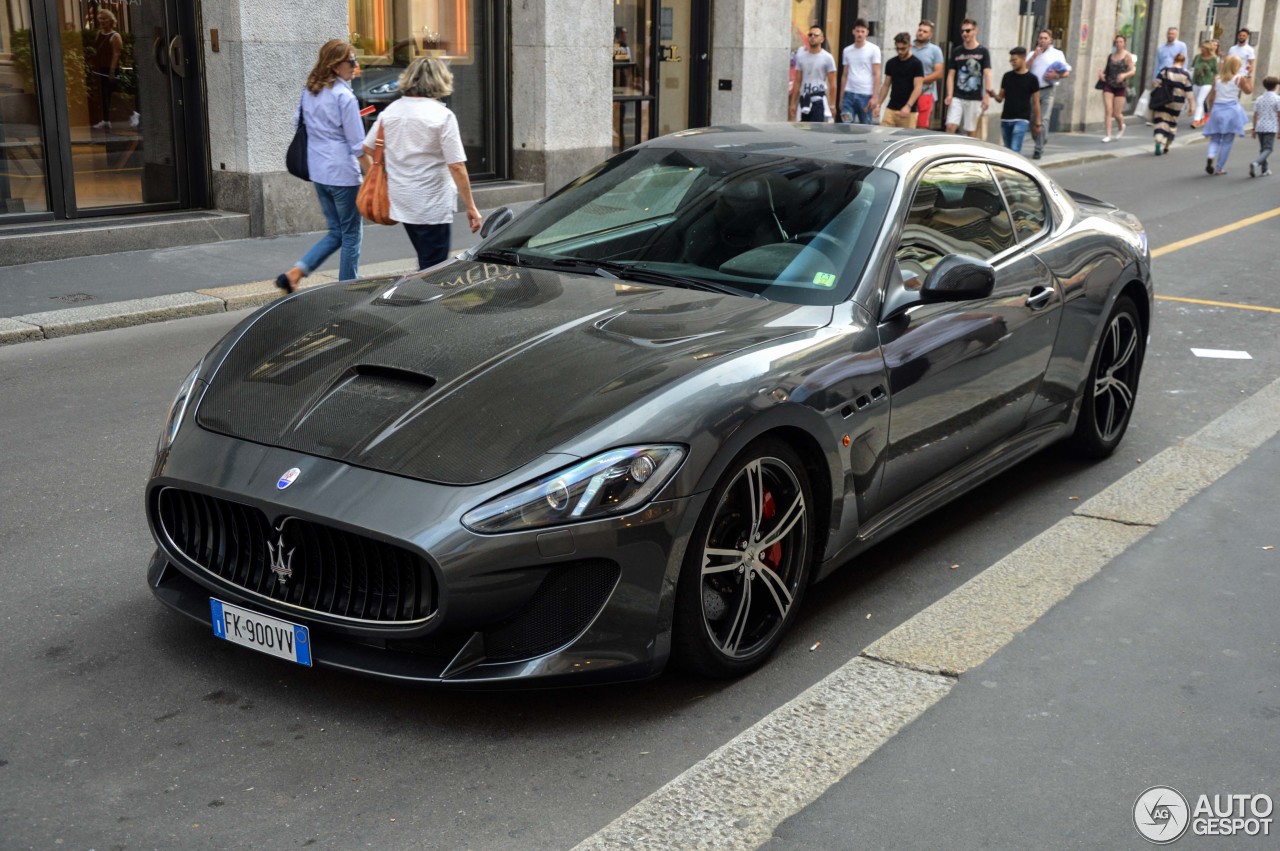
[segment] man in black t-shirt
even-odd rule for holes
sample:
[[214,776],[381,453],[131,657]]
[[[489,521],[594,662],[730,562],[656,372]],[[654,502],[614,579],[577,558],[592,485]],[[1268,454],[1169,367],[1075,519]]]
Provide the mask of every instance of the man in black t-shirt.
[[894,38],[896,54],[884,64],[884,76],[878,96],[879,101],[887,104],[881,123],[886,126],[916,128],[916,104],[922,92],[924,72],[923,63],[911,53],[911,36],[903,31]]
[[979,136],[979,120],[989,107],[988,92],[992,85],[990,53],[978,43],[978,24],[972,19],[966,18],[961,25],[962,44],[956,48],[952,55],[946,79],[946,132],[951,133],[960,131],[975,138]]
[[1026,60],[1026,48],[1019,46],[1010,50],[1010,71],[1004,74],[999,92],[990,89],[987,93],[999,103],[1005,103],[1001,124],[1002,135],[1005,147],[1020,153],[1026,135],[1030,127],[1038,127],[1040,122],[1039,82],[1036,76],[1029,71]]

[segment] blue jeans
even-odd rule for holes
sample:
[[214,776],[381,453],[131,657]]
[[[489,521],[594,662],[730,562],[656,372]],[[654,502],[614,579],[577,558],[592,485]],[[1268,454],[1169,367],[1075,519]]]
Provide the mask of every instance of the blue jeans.
[[319,183],[313,183],[329,230],[295,265],[308,276],[335,251],[341,248],[339,279],[344,280],[357,279],[362,236],[362,218],[355,204],[359,186],[338,186]]
[[849,113],[852,117],[852,123],[869,124],[875,124],[875,117],[868,108],[872,94],[862,94],[846,91],[843,96],[841,110],[842,116]]
[[1030,126],[1029,120],[1023,119],[1002,119],[1001,128],[1004,146],[1016,152],[1021,154],[1023,143]]
[[1213,164],[1216,171],[1225,171],[1230,152],[1236,137],[1234,133],[1210,135],[1207,153],[1207,157]]

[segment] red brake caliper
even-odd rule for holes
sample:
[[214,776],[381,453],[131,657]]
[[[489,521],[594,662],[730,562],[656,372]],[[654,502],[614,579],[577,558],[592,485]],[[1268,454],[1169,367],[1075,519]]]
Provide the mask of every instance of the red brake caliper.
[[[761,554],[761,560],[776,570],[781,562],[782,554],[782,543],[778,542],[771,546]],[[762,517],[766,520],[772,519],[776,514],[776,504],[771,492],[766,489],[762,503]]]

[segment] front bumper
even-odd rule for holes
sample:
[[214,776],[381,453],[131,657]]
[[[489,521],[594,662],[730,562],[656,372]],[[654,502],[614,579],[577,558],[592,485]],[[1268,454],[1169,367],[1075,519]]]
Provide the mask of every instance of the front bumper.
[[[661,672],[669,652],[673,596],[685,546],[705,495],[654,503],[631,515],[562,527],[480,536],[460,525],[460,514],[502,489],[494,485],[463,488],[433,485],[188,428],[158,464],[147,489],[147,518],[159,547],[148,568],[148,583],[160,602],[208,626],[210,596],[309,627],[314,664],[393,681],[475,687],[566,684],[643,679]],[[226,580],[200,563],[174,541],[159,516],[160,493],[170,487],[262,512],[275,527],[292,518],[371,538],[422,555],[436,585],[431,616],[413,623],[356,621],[283,603]],[[299,467],[298,483],[281,490],[276,485],[282,471]]]

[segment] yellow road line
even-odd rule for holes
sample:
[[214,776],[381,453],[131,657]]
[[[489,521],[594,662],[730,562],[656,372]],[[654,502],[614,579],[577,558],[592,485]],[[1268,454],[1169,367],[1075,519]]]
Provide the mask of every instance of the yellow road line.
[[1280,207],[1270,211],[1245,218],[1229,224],[1161,247],[1152,251],[1151,256],[1155,258],[1195,245],[1213,238],[1233,231],[1280,215]]
[[1157,295],[1156,299],[1161,300],[1193,304],[1218,307],[1223,307],[1274,313],[1280,313],[1280,308],[1241,304],[1199,299]]

